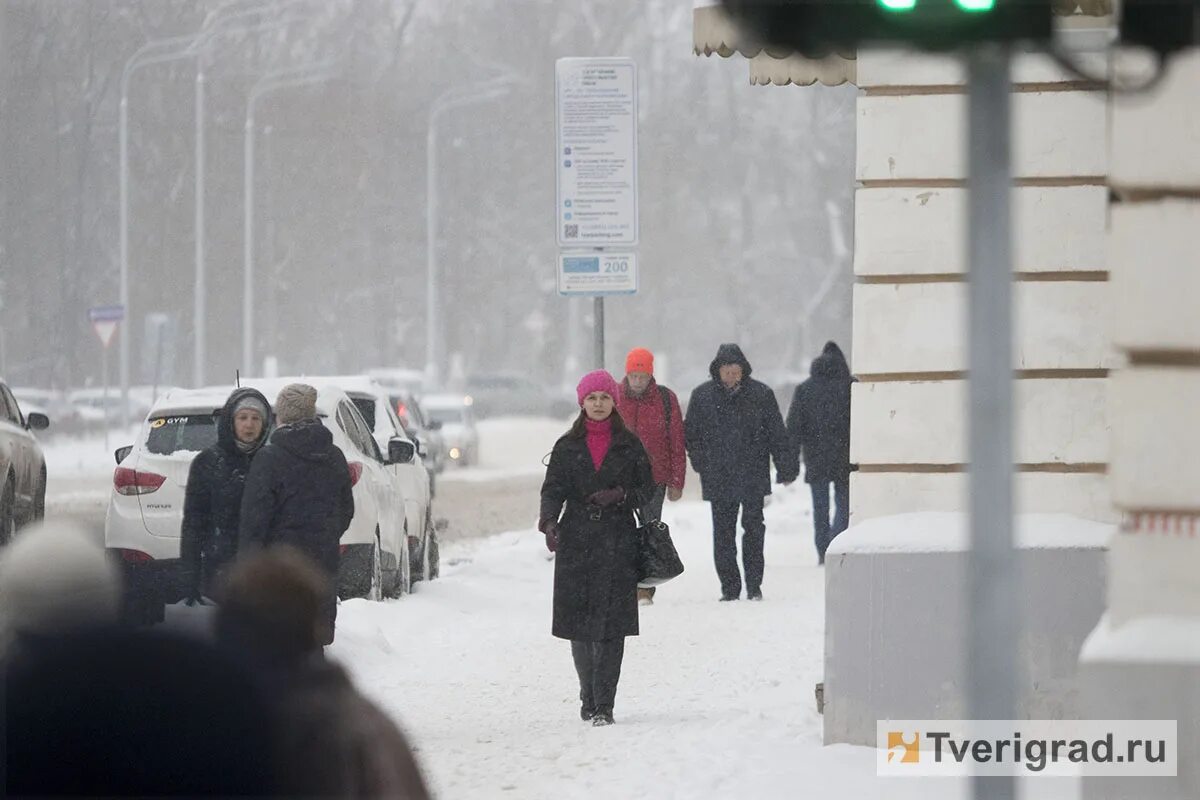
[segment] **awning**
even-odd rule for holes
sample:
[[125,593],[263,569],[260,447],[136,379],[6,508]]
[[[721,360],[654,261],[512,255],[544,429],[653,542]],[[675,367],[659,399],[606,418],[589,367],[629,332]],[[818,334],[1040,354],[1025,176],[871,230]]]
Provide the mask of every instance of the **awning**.
[[716,54],[726,58],[738,53],[750,59],[750,78],[753,85],[810,85],[819,82],[825,85],[834,86],[855,81],[855,61],[852,56],[832,55],[822,59],[812,59],[790,53],[753,45],[740,32],[736,24],[728,15],[719,0],[694,0],[693,34],[695,54],[708,56]]
[[[836,54],[820,59],[811,59],[782,50],[760,47],[740,32],[736,23],[730,18],[719,0],[694,0],[693,30],[695,54],[707,56],[716,54],[726,58],[738,53],[749,59],[751,83],[755,85],[811,85],[818,82],[831,86],[856,81],[856,63],[853,53]],[[1114,0],[1053,0],[1055,13],[1064,17],[1074,16],[1103,17],[1113,14]]]

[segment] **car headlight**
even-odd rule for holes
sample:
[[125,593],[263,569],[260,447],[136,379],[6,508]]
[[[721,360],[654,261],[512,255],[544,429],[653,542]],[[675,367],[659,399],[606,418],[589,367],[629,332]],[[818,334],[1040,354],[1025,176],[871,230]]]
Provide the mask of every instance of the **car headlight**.
[[449,457],[452,459],[457,460],[462,456],[461,450],[457,447],[452,447],[449,451]]

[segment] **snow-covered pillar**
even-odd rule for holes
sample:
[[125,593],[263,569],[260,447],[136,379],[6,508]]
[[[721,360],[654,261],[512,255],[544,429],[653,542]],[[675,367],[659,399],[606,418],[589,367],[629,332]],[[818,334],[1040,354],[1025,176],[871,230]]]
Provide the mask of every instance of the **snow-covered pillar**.
[[1114,342],[1125,355],[1124,366],[1113,374],[1110,389],[1113,500],[1124,520],[1110,547],[1108,611],[1081,653],[1085,716],[1096,719],[1177,719],[1179,723],[1179,778],[1085,782],[1085,798],[1145,797],[1191,799],[1200,797],[1200,602],[1200,272],[1200,50],[1172,60],[1166,79],[1149,94],[1114,97],[1112,120],[1109,260],[1116,303]]

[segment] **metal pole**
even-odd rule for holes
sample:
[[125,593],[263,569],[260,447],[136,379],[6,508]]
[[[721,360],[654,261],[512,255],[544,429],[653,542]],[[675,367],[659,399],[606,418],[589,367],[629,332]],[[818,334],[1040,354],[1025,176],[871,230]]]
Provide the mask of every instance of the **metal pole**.
[[[127,81],[123,83],[119,109],[119,225],[120,229],[119,244],[120,253],[119,302],[123,307],[127,318],[126,325],[132,324],[130,313],[129,282],[129,209],[128,186],[129,179],[128,148],[128,101]],[[119,344],[119,376],[121,392],[121,424],[127,423],[130,415],[129,398],[130,372],[130,336],[121,336]]]
[[243,284],[243,341],[241,367],[243,375],[252,376],[256,374],[253,358],[253,317],[252,300],[254,288],[254,256],[253,252],[254,232],[254,147],[255,125],[252,99],[248,105],[244,134],[244,261]]
[[[968,662],[969,708],[973,720],[1012,720],[1016,707],[1019,578],[1013,540],[1013,427],[1014,422],[1012,336],[1010,93],[1009,52],[1004,46],[984,46],[969,53],[969,279],[968,283],[970,507]],[[1011,800],[1015,794],[1013,777],[975,777],[974,797],[990,800]]]
[[604,297],[594,297],[594,360],[596,369],[604,369],[605,365],[605,316]]
[[437,313],[438,294],[437,289],[437,227],[438,183],[436,179],[436,128],[439,109],[435,108],[431,113],[427,133],[427,170],[426,219],[427,243],[427,315],[425,381],[430,390],[437,389],[439,381],[437,359],[437,332],[438,328]]
[[206,293],[205,258],[205,149],[204,130],[205,82],[203,60],[201,56],[195,83],[195,246],[194,305],[193,335],[194,339],[193,387],[198,388],[205,385]]
[[[102,363],[103,397],[102,404],[104,419],[104,424],[103,422],[105,442],[104,447],[107,452],[110,448],[109,431],[111,423],[109,413],[109,405],[108,401],[109,393],[109,363],[108,346],[102,343]],[[120,423],[124,426],[124,420]]]

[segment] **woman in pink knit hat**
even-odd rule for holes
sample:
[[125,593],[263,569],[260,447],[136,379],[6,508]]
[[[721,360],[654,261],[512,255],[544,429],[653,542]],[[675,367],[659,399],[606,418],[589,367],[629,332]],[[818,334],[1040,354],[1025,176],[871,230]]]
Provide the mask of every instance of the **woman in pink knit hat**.
[[620,387],[609,373],[601,370],[586,374],[576,388],[581,412],[571,429],[554,445],[541,493],[539,528],[545,535],[547,549],[557,553],[555,564],[552,635],[571,641],[572,653],[579,680],[582,719],[599,726],[612,724],[614,703],[626,636],[638,635],[637,583],[638,579],[638,539],[633,511],[648,502],[655,489],[649,459],[638,437],[627,429],[614,405]]

